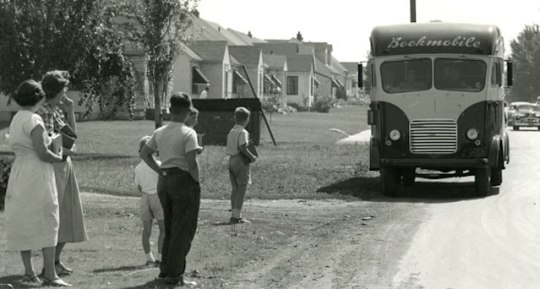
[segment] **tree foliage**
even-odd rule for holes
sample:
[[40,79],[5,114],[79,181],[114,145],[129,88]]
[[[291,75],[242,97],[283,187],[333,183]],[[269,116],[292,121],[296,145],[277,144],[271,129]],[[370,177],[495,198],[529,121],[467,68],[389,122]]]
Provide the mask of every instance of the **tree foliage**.
[[540,83],[538,80],[540,76],[540,26],[536,24],[526,26],[522,32],[510,44],[512,50],[511,59],[513,63],[514,75],[514,81],[512,89],[512,101],[526,101],[535,102],[537,96],[540,96]]
[[[66,70],[71,73],[73,85],[84,93],[81,101],[86,101],[89,113],[96,103],[102,111],[108,113],[103,117],[110,117],[121,107],[133,103],[133,66],[123,53],[123,35],[113,28],[114,6],[109,4],[107,0],[36,0],[28,1],[0,0],[0,71],[0,92],[10,95],[21,81],[30,78],[39,80],[46,71],[55,69]],[[103,92],[109,86],[114,87],[110,94],[104,96]]]
[[153,94],[155,111],[154,115],[156,127],[162,126],[162,121],[161,110],[166,104],[163,103],[169,91],[169,86],[172,76],[173,65],[177,55],[182,48],[182,44],[189,42],[189,38],[186,32],[191,25],[191,14],[197,11],[198,0],[138,0],[136,1],[124,0],[122,1],[124,7],[122,16],[127,19],[124,30],[130,31],[129,39],[134,43],[143,47],[147,56],[147,75]]

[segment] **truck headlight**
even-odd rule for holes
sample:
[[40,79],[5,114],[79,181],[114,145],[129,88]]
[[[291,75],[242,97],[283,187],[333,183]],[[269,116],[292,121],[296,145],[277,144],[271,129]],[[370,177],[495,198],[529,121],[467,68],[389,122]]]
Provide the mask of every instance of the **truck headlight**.
[[401,138],[401,134],[399,130],[395,129],[393,130],[391,130],[389,134],[389,138],[393,141],[396,141],[400,139]]
[[472,128],[467,131],[467,138],[472,141],[477,139],[479,135],[479,133],[477,129],[473,128]]

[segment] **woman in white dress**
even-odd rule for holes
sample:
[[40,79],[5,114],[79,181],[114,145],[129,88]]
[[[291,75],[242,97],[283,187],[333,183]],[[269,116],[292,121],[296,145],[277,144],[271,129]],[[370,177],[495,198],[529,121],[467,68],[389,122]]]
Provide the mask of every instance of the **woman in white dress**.
[[44,262],[43,284],[50,286],[71,286],[57,276],[54,263],[55,253],[55,247],[57,243],[59,223],[59,213],[53,163],[62,161],[61,152],[55,153],[50,149],[51,139],[46,133],[43,121],[35,112],[43,104],[45,95],[39,83],[33,80],[27,80],[20,84],[12,98],[21,108],[12,119],[9,132],[9,145],[15,154],[15,159],[11,170],[7,188],[5,209],[6,217],[6,236],[8,249],[12,251],[20,251],[25,271],[25,277],[33,282],[41,282],[34,269],[31,258],[31,250],[42,249]]

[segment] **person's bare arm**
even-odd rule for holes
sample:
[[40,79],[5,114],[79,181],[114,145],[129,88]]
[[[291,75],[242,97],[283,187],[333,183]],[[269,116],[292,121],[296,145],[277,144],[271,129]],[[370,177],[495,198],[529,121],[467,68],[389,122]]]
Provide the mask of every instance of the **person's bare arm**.
[[153,170],[157,172],[159,174],[161,174],[161,169],[159,165],[152,155],[155,152],[145,144],[140,152],[140,156],[143,161]]
[[70,125],[74,132],[76,132],[76,119],[74,109],[74,101],[69,98],[66,96],[64,96],[60,105],[61,109],[66,112],[66,118],[69,125]]
[[239,151],[250,158],[252,162],[256,160],[257,158],[258,157],[254,155],[248,150],[247,149],[247,144],[243,144],[239,146]]
[[199,183],[199,165],[197,157],[197,149],[191,151],[186,154],[186,158],[188,163],[188,171],[192,178],[198,183]]
[[39,158],[44,161],[49,163],[58,162],[62,162],[62,156],[54,153],[47,147],[44,136],[44,129],[41,125],[36,125],[32,130],[30,134],[33,146]]

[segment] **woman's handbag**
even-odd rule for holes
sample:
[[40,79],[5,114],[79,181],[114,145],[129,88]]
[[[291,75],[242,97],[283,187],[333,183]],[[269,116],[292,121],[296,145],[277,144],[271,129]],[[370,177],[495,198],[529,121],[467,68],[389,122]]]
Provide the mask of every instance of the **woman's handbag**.
[[59,133],[61,134],[63,147],[67,149],[72,149],[76,139],[77,139],[77,135],[73,129],[67,124],[66,124],[60,128]]

